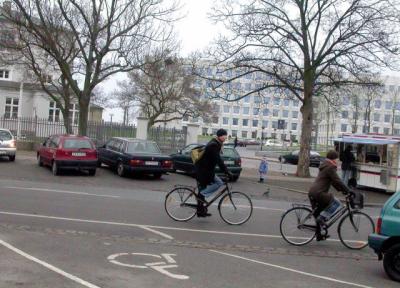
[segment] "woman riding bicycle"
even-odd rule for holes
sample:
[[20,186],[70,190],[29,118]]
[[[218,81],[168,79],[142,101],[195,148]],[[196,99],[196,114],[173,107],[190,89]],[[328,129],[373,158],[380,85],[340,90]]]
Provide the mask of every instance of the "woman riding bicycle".
[[[335,150],[330,150],[327,154],[326,160],[320,165],[319,169],[319,173],[316,179],[310,189],[308,194],[312,207],[315,211],[314,216],[317,220],[321,212],[327,208],[335,201],[336,201],[332,193],[329,192],[331,185],[338,191],[340,191],[344,194],[352,193],[346,185],[341,180],[337,173],[337,165],[336,161],[338,158],[338,154]],[[321,232],[321,221],[317,221],[317,226],[316,237],[317,241],[325,240],[330,235],[322,235]]]

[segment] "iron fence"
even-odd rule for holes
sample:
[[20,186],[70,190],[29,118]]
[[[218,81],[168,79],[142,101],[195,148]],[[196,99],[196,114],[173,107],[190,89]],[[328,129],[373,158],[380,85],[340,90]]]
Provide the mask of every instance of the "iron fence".
[[164,153],[171,153],[175,152],[185,146],[186,142],[186,137],[187,133],[186,133],[185,129],[180,130],[173,128],[172,129],[161,127],[151,127],[148,132],[148,139],[156,142]]

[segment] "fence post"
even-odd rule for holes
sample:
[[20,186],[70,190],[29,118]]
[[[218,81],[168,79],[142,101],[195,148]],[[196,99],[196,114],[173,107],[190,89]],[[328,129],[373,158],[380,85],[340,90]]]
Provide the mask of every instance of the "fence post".
[[200,130],[200,124],[190,123],[188,125],[187,123],[186,141],[186,145],[192,144],[198,142],[198,138]]
[[136,138],[144,140],[147,140],[148,132],[148,119],[144,117],[137,117],[137,125]]

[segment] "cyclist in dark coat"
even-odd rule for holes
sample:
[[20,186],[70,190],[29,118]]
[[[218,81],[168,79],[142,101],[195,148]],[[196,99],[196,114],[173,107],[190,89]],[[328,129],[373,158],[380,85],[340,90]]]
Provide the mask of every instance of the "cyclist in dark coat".
[[[231,177],[233,175],[228,170],[221,157],[221,152],[223,144],[226,140],[227,136],[227,131],[223,129],[219,129],[217,133],[216,137],[209,141],[205,148],[204,154],[202,156],[195,164],[197,181],[199,182],[199,191],[200,189],[199,197],[204,201],[206,197],[210,196],[215,192],[223,185],[223,181],[219,177],[215,175],[215,169],[218,164],[219,168],[226,174]],[[212,216],[207,211],[202,203],[199,203],[198,209],[198,213],[197,213],[199,217]]]

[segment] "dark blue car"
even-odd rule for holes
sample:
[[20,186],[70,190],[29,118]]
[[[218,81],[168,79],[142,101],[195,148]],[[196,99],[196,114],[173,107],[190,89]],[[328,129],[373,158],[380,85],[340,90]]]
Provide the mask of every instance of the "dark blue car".
[[163,174],[173,171],[173,163],[171,157],[162,154],[157,144],[152,141],[142,140],[131,138],[111,138],[106,144],[98,149],[98,160],[99,168],[103,163],[116,170],[117,174],[122,177],[132,174],[151,174],[157,179],[161,178]]

